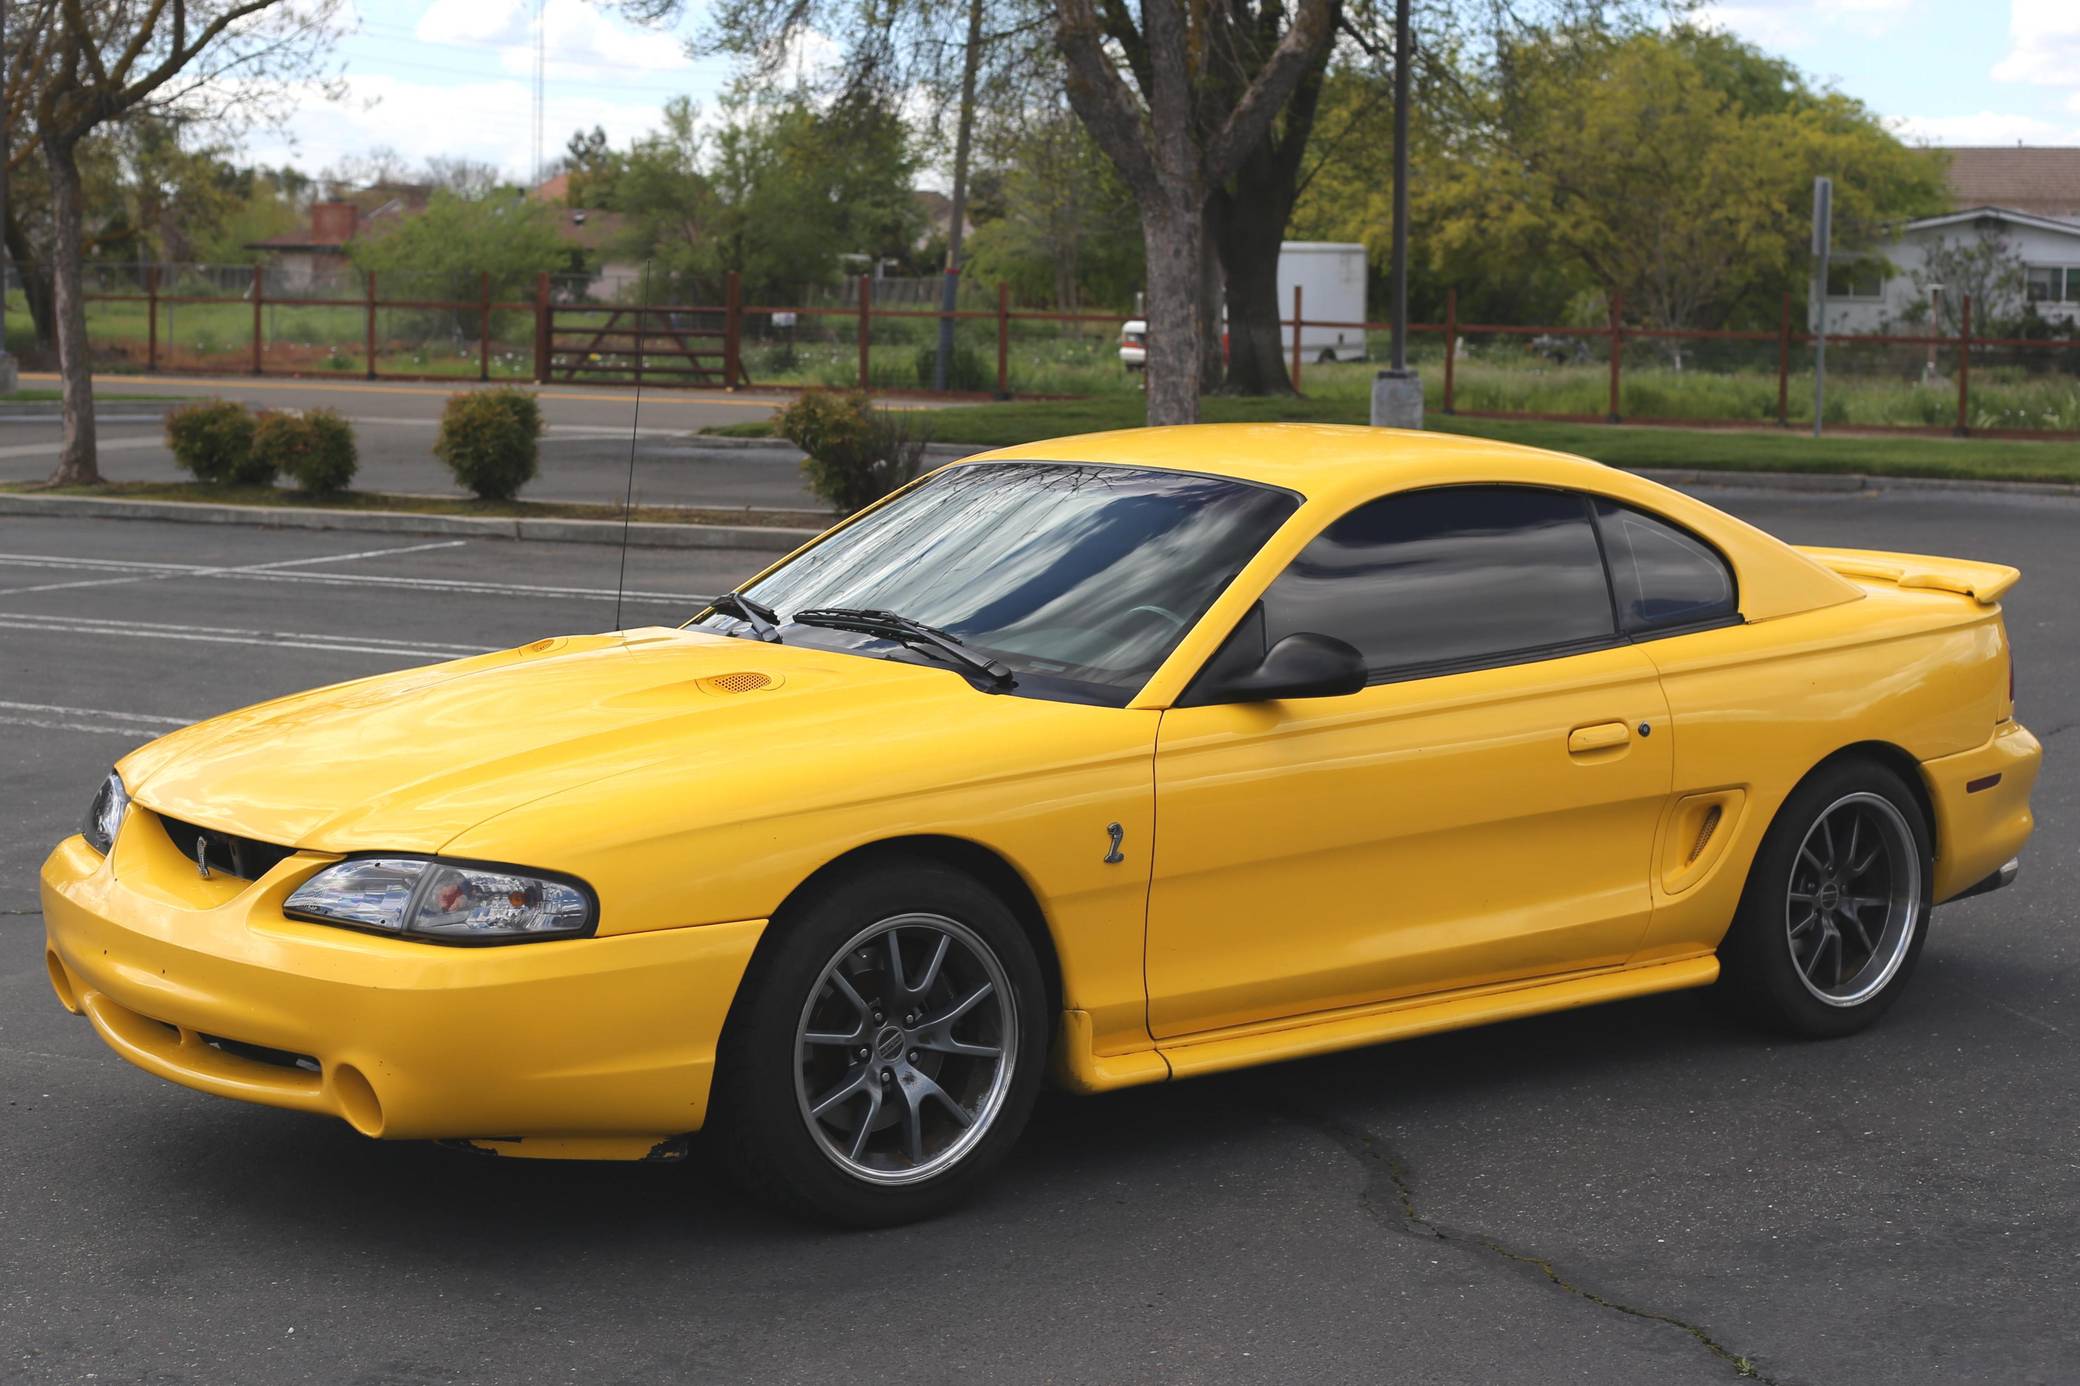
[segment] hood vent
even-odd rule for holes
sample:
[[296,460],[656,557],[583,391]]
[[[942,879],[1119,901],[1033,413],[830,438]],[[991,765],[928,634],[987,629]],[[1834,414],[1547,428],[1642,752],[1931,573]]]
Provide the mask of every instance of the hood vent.
[[779,680],[773,676],[759,671],[741,671],[705,677],[696,681],[701,690],[711,694],[728,695],[751,693],[777,686]]

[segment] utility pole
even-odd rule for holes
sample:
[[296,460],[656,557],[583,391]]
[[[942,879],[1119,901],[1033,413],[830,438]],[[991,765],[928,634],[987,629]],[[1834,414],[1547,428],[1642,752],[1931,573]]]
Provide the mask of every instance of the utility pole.
[[[0,0],[0,226],[5,223],[8,187],[8,165],[11,155],[7,123],[9,79],[13,76],[10,66],[6,27],[7,11],[6,0]],[[17,364],[6,350],[5,287],[7,257],[4,245],[0,245],[0,393],[11,393],[18,385]]]
[[958,121],[954,176],[942,294],[942,307],[934,369],[934,389],[948,389],[949,369],[954,350],[955,320],[951,315],[957,309],[961,251],[974,116],[975,91],[982,39],[983,0],[970,0]]
[[1816,268],[1812,299],[1817,306],[1814,329],[1815,353],[1813,436],[1819,438],[1823,432],[1827,301],[1831,236],[1831,177],[1815,177],[1813,195],[1813,252]]
[[[1372,394],[1371,421],[1375,427],[1422,428],[1423,400],[1420,378],[1406,367],[1407,316],[1409,87],[1413,48],[1409,0],[1396,0],[1394,98],[1394,160],[1390,275],[1392,284],[1390,368],[1377,374]],[[1448,353],[1454,344],[1446,342]]]

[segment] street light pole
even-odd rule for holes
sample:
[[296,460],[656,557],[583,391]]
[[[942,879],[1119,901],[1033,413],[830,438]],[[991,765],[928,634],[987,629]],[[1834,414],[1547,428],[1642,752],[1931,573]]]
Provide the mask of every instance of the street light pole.
[[[6,0],[0,0],[0,227],[4,227],[7,209],[8,165],[11,155],[7,120],[9,79],[12,75],[7,44],[6,20],[7,14]],[[6,350],[6,268],[8,261],[4,243],[0,243],[0,393],[11,393],[18,385],[17,364]]]
[[1407,368],[1408,148],[1410,71],[1413,47],[1410,17],[1410,0],[1396,0],[1394,99],[1394,153],[1392,227],[1390,262],[1391,295],[1391,344],[1389,369],[1377,373],[1372,394],[1371,421],[1375,427],[1422,428],[1423,399],[1420,378]]

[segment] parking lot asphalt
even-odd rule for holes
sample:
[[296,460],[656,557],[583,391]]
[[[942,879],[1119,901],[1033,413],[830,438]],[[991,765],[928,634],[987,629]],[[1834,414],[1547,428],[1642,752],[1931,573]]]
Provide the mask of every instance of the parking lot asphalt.
[[[803,484],[796,454],[782,450],[721,448],[698,435],[702,427],[761,419],[781,397],[648,389],[639,399],[629,390],[543,387],[537,391],[545,418],[540,475],[523,493],[531,500],[619,504],[629,484],[631,432],[636,452],[634,495],[637,503],[728,508],[824,508]],[[173,377],[97,377],[103,396],[124,392],[236,399],[255,409],[335,408],[354,424],[359,460],[357,490],[430,495],[466,495],[431,452],[442,408],[450,393],[475,383],[338,382],[249,379],[196,380]],[[186,481],[164,443],[162,417],[170,401],[105,399],[97,411],[101,471],[109,481]],[[41,480],[54,468],[61,439],[60,417],[44,411],[8,416],[0,410],[0,482]]]
[[[2080,502],[1919,492],[1807,495],[1699,492],[1787,539],[1996,558],[2026,571],[2008,603],[2024,718],[2047,743],[2036,837],[2010,890],[1938,910],[1918,975],[1880,1026],[1842,1042],[1792,1043],[1749,1033],[1688,992],[1093,1099],[1045,1098],[1021,1146],[979,1203],[926,1225],[864,1235],[804,1226],[745,1203],[706,1167],[510,1163],[357,1136],[341,1123],[214,1100],[132,1070],[55,1003],[45,976],[34,873],[47,848],[73,829],[110,761],[166,728],[278,693],[549,634],[613,626],[614,549],[55,519],[0,519],[0,1263],[0,1379],[29,1382],[1195,1381],[1628,1382],[2080,1381],[2080,1083],[2080,858],[2080,742]],[[625,623],[667,622],[760,564],[751,554],[636,550]]]

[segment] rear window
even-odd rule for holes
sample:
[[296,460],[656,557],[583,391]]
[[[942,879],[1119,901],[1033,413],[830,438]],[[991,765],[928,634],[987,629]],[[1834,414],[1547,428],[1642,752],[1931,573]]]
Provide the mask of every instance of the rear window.
[[1610,569],[1620,624],[1628,635],[1664,633],[1727,621],[1737,615],[1737,591],[1731,569],[1715,549],[1687,531],[1652,515],[1600,497],[1595,506]]

